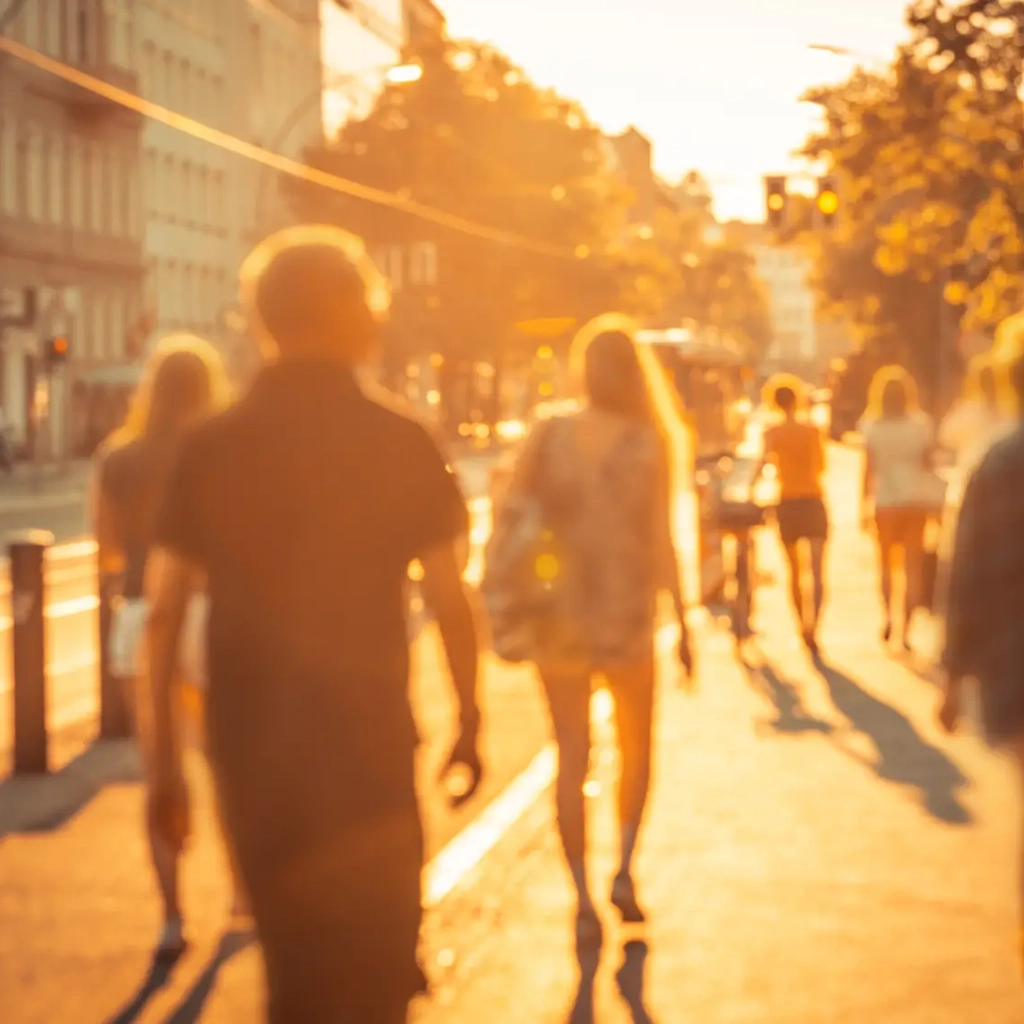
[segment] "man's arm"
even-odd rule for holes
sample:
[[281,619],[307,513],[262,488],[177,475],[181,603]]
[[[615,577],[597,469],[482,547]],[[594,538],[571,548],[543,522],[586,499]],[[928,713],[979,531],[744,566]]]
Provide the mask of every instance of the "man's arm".
[[986,502],[981,474],[975,473],[968,482],[963,495],[957,523],[954,551],[950,573],[946,614],[946,640],[942,663],[948,675],[956,681],[972,672],[984,612],[983,589],[984,562],[991,545],[1001,545],[1001,538],[990,535],[991,530],[983,521]]
[[477,693],[479,648],[476,618],[462,576],[463,560],[460,553],[468,542],[463,536],[454,541],[435,545],[420,557],[423,573],[423,597],[435,614],[460,708],[460,722],[464,731],[475,732],[479,725],[480,713]]

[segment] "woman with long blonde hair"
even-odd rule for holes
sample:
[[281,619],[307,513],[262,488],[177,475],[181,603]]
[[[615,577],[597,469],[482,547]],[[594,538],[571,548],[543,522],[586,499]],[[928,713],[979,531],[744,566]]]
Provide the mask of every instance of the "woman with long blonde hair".
[[900,549],[903,555],[904,597],[903,647],[909,649],[909,628],[914,611],[922,604],[922,591],[925,536],[929,519],[940,514],[944,498],[943,486],[932,470],[936,435],[932,419],[919,408],[916,383],[904,367],[886,366],[876,373],[870,385],[868,408],[860,424],[866,453],[863,483],[862,521],[866,527],[874,521],[880,556],[881,594],[884,612],[883,640],[888,643],[893,631],[893,591],[895,552]]
[[[146,700],[140,700],[143,677],[142,644],[148,608],[144,595],[145,568],[155,522],[180,443],[191,428],[230,402],[230,390],[223,361],[211,344],[192,334],[174,334],[163,339],[150,355],[124,424],[112,434],[97,456],[93,510],[102,586],[114,601],[114,614],[108,642],[109,670],[114,677],[121,680],[126,701],[133,714],[145,764],[149,758],[145,740]],[[183,951],[185,944],[179,889],[180,849],[169,846],[152,826],[147,829],[151,854],[163,906],[164,924],[157,950],[158,957],[173,958]],[[244,912],[244,900],[236,896],[236,912]]]
[[644,921],[633,878],[632,863],[650,784],[655,678],[656,597],[663,588],[671,594],[681,630],[679,659],[688,671],[692,669],[678,561],[672,530],[671,398],[659,371],[636,344],[632,324],[622,317],[605,316],[584,327],[574,342],[572,360],[584,401],[579,411],[544,421],[528,440],[510,486],[509,495],[529,495],[539,502],[561,555],[560,585],[549,613],[537,628],[535,659],[547,698],[559,757],[556,799],[559,834],[578,897],[577,940],[585,944],[600,942],[601,926],[587,882],[584,785],[590,764],[589,706],[594,678],[603,675],[614,698],[621,763],[618,802],[620,865],[612,886],[611,901],[626,922]]

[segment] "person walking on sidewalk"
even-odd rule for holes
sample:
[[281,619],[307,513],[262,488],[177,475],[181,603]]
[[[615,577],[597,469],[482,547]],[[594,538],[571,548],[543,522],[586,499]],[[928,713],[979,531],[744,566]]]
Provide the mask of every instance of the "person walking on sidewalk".
[[872,502],[880,557],[881,596],[884,610],[883,641],[890,641],[893,625],[893,590],[895,551],[902,549],[904,581],[904,613],[903,646],[910,650],[909,630],[913,613],[921,605],[926,527],[931,517],[940,515],[944,499],[944,486],[933,470],[935,431],[932,419],[918,407],[915,381],[902,367],[883,367],[873,378],[869,394],[869,406],[861,424],[866,456],[863,482],[862,521],[866,529],[870,526]]
[[655,676],[656,599],[661,589],[670,591],[681,630],[680,657],[687,671],[693,670],[676,554],[672,538],[669,452],[651,403],[633,337],[601,318],[580,333],[574,344],[573,360],[588,401],[580,411],[540,422],[528,438],[506,496],[531,495],[538,497],[565,561],[556,609],[538,628],[536,662],[548,703],[559,756],[556,800],[559,835],[578,895],[577,940],[586,946],[601,942],[601,926],[586,878],[585,784],[591,757],[590,700],[594,678],[602,674],[613,693],[621,760],[618,806],[621,853],[610,899],[626,922],[642,922],[645,916],[636,896],[632,865],[650,785]]
[[187,599],[203,576],[209,587],[207,741],[219,802],[251,904],[264,959],[270,1024],[340,1021],[399,1024],[425,981],[417,960],[424,850],[414,771],[417,736],[409,696],[406,586],[410,561],[420,560],[424,594],[435,614],[459,699],[460,732],[449,765],[468,776],[467,798],[480,782],[477,629],[461,575],[469,515],[457,483],[426,427],[365,395],[355,376],[378,342],[389,291],[357,240],[336,227],[305,225],[283,230],[258,245],[240,269],[243,309],[270,361],[238,404],[193,432],[178,455],[156,531],[152,560],[150,638],[159,759],[153,814],[164,832],[179,842],[188,834],[188,799],[173,708],[175,649]]
[[[821,433],[816,426],[798,419],[796,387],[784,384],[776,388],[772,397],[784,421],[768,429],[764,437],[764,459],[775,464],[780,488],[780,498],[776,513],[780,537],[789,564],[791,597],[804,642],[813,653],[817,651],[817,630],[824,602],[824,554],[829,528],[828,515],[823,498],[822,477],[824,469],[824,452]],[[807,543],[813,586],[812,600],[808,603],[804,591],[801,549],[803,541]]]
[[[1021,610],[1024,606],[1024,439],[1024,417],[1010,434],[988,450],[966,484],[957,527],[946,612],[946,642],[942,662],[946,676],[944,701],[939,715],[943,725],[952,732],[961,716],[965,680],[978,680],[983,727],[991,744],[1010,750],[1024,779],[1024,631],[1021,627]],[[1011,383],[1024,416],[1024,357],[1012,364]],[[1024,846],[1020,858],[1020,882],[1024,889]],[[1020,956],[1024,970],[1024,930],[1022,926]]]
[[[196,336],[183,334],[168,336],[151,355],[125,423],[98,452],[93,497],[94,532],[97,539],[102,586],[115,602],[109,641],[109,672],[120,680],[127,705],[131,709],[147,774],[151,778],[154,770],[145,694],[139,689],[145,685],[142,650],[148,604],[144,595],[144,575],[157,514],[167,487],[173,461],[187,430],[229,402],[229,389],[223,364],[213,347]],[[163,907],[164,923],[156,954],[160,958],[176,958],[186,946],[180,895],[181,845],[168,839],[149,821],[147,835]],[[236,891],[234,915],[246,914],[244,897]]]

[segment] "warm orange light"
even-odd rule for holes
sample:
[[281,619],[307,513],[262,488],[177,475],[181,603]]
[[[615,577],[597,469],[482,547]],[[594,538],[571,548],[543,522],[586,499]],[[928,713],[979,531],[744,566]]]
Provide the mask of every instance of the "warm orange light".
[[779,193],[774,193],[769,195],[767,201],[768,208],[773,211],[781,211],[784,205],[784,197]]
[[57,354],[66,354],[68,350],[68,344],[67,339],[60,337],[53,340],[53,351]]
[[826,215],[833,215],[837,211],[839,204],[839,200],[837,194],[829,189],[820,193],[817,199],[817,205],[820,212]]

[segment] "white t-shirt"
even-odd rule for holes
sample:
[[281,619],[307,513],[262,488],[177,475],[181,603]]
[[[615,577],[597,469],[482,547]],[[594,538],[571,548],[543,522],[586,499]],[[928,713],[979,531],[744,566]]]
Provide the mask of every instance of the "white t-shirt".
[[974,401],[960,403],[952,409],[942,422],[939,429],[939,442],[943,448],[950,450],[956,454],[958,474],[968,476],[980,462],[993,443],[1012,429],[1013,424],[986,403]]
[[861,432],[875,472],[875,507],[898,507],[921,502],[922,478],[928,475],[926,456],[934,446],[935,434],[932,419],[923,413],[913,413],[898,419],[881,418],[863,422]]

